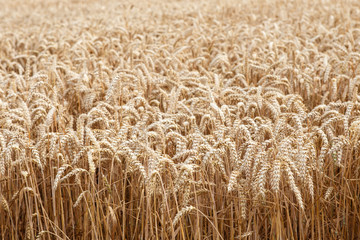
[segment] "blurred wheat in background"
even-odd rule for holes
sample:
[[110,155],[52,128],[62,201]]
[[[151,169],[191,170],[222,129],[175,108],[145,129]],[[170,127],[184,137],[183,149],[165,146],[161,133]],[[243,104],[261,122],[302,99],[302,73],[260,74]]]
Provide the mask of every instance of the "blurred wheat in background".
[[317,0],[228,1],[106,1],[1,1],[0,42],[0,239],[318,239],[360,239],[360,3],[356,1]]

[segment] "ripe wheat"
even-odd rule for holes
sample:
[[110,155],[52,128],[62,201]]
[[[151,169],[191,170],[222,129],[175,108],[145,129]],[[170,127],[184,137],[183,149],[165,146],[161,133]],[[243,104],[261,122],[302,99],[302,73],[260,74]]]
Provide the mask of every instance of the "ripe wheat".
[[195,239],[356,239],[360,222],[360,49],[360,6],[358,1],[343,0],[341,4],[334,0],[256,1],[241,0],[203,1],[102,1],[33,1],[21,2],[17,0],[4,2],[1,10],[0,59],[0,239]]

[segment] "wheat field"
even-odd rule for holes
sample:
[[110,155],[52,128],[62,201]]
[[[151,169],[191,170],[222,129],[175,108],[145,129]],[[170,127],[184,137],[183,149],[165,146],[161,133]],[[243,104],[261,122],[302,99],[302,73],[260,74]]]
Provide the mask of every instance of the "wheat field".
[[205,240],[240,239],[360,239],[360,5],[359,1],[311,0],[225,0],[117,1],[113,0],[89,1],[51,0],[1,1],[0,42],[0,239],[193,239]]

